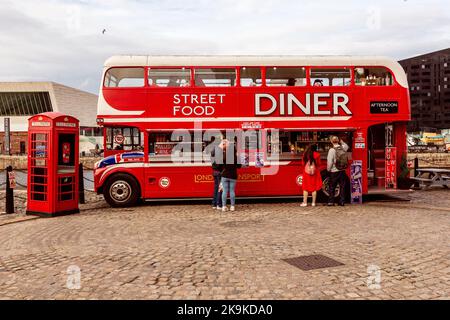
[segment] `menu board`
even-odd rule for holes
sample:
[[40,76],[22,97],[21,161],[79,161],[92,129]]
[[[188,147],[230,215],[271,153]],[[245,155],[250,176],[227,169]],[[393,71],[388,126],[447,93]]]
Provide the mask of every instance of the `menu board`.
[[362,161],[360,160],[354,160],[351,165],[350,175],[351,191],[351,204],[362,204],[362,194],[363,196],[362,187]]
[[249,154],[244,151],[240,153],[240,164],[242,165],[242,169],[243,168],[249,167]]
[[397,188],[397,148],[395,147],[386,147],[385,158],[385,188],[388,189]]
[[398,111],[398,102],[396,101],[371,101],[370,104],[370,113],[377,114],[386,114],[397,113]]
[[155,150],[156,154],[161,155],[171,155],[172,150],[174,146],[174,144],[172,143],[157,143],[155,147]]
[[260,167],[264,167],[264,152],[256,152],[255,155],[255,167],[262,168]]

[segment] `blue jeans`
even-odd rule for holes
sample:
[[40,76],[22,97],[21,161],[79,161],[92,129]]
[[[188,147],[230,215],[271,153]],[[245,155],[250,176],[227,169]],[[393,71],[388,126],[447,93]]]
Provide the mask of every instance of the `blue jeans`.
[[212,203],[212,206],[217,207],[222,207],[222,192],[219,192],[219,185],[221,181],[221,175],[219,174],[213,174],[214,180],[214,191]]
[[231,206],[235,206],[235,195],[236,179],[231,179],[222,177],[221,182],[223,186],[222,199],[222,205],[226,207],[227,201],[227,197],[229,191],[230,196],[230,200]]

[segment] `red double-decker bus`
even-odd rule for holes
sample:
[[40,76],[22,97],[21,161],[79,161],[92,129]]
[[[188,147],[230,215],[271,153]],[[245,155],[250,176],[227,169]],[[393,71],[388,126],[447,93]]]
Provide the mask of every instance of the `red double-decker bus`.
[[[395,61],[382,57],[328,56],[113,56],[105,62],[99,98],[97,122],[104,127],[105,158],[96,164],[94,175],[96,192],[103,193],[108,203],[114,206],[128,206],[140,199],[206,198],[212,196],[213,180],[208,151],[212,135],[226,136],[230,132],[251,132],[246,139],[238,139],[238,148],[244,167],[240,169],[236,191],[237,197],[283,197],[300,195],[303,174],[302,153],[309,144],[316,144],[324,160],[330,147],[329,137],[336,134],[349,144],[350,163],[358,163],[362,169],[362,194],[396,188],[395,181],[406,155],[406,125],[410,118],[410,106],[406,75],[401,66]],[[325,187],[328,183],[325,165],[321,170]]]

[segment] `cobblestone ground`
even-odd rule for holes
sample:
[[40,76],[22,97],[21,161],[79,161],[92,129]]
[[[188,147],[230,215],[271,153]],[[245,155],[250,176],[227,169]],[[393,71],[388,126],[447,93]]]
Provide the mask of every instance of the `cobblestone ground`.
[[[236,213],[218,213],[204,203],[149,203],[144,206],[126,209],[111,209],[103,201],[91,202],[83,206],[81,214],[50,219],[35,219],[0,226],[0,299],[192,299],[384,299],[450,299],[450,192],[439,189],[413,193],[411,201],[370,202],[361,206],[301,208],[298,202],[289,201],[271,202],[255,202],[240,204]],[[292,266],[281,259],[320,253],[341,262],[343,266],[305,271]],[[67,284],[76,284],[76,267],[81,270],[79,289],[68,289]],[[376,273],[377,267],[381,272],[379,287]]]

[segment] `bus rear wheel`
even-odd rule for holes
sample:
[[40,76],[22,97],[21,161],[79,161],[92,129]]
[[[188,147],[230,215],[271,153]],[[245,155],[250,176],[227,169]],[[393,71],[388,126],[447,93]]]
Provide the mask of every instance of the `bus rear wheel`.
[[[322,188],[318,193],[318,201],[323,203],[327,203],[329,199],[329,194],[328,190],[329,190],[330,177],[328,172],[324,170],[324,171],[321,172],[322,181]],[[339,185],[338,185],[335,190],[334,201],[337,202],[339,196],[341,191]]]
[[[324,203],[328,202],[329,198],[329,194],[328,189],[329,191],[330,176],[328,172],[324,170],[324,171],[321,172],[322,180],[323,181],[322,188],[318,193],[318,201]],[[341,191],[342,192],[344,192],[345,196],[345,202],[350,202],[350,183],[349,179],[346,174],[345,179],[345,186],[344,191],[338,184],[335,190],[334,199],[334,203],[338,203],[339,201]]]
[[139,186],[137,182],[134,178],[129,175],[125,174],[116,174],[108,179],[103,190],[103,194],[105,199],[110,206],[115,207],[125,207],[132,206],[136,204],[139,198]]

